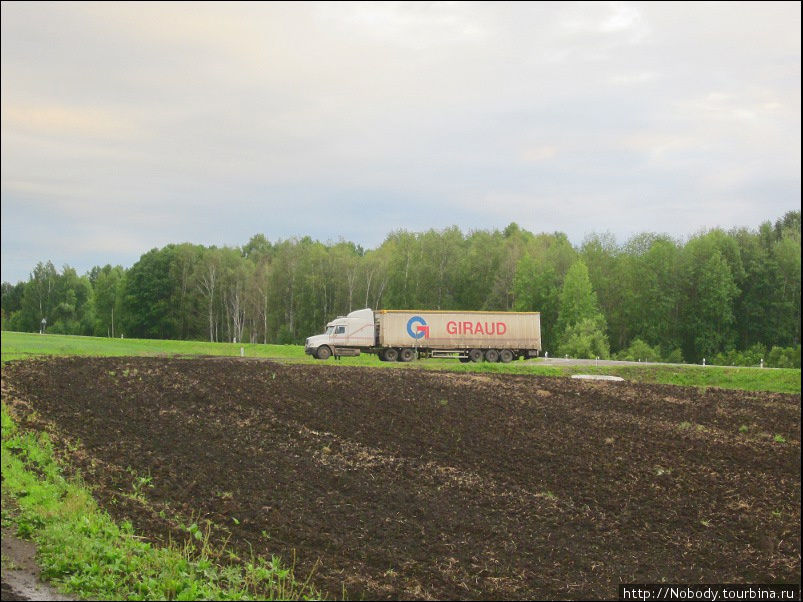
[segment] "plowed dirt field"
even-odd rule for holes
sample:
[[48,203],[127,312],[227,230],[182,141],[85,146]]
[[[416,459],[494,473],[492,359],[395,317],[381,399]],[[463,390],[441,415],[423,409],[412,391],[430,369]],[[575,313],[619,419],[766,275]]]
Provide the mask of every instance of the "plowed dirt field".
[[211,519],[218,527],[216,536],[242,557],[279,555],[296,563],[296,573],[334,597],[378,599],[409,598],[511,599],[616,598],[619,582],[800,583],[801,570],[801,396],[506,375],[485,375],[227,360],[139,358],[61,358],[44,361],[11,362],[3,368],[3,396],[23,426],[49,427],[61,444],[63,454],[93,488],[101,505],[117,518],[129,518],[140,533],[155,539],[184,540],[182,525]]

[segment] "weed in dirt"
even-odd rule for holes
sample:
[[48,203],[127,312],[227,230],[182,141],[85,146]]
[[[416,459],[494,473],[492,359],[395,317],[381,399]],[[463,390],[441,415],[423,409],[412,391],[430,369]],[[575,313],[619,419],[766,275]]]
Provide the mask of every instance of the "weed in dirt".
[[0,557],[0,566],[4,570],[15,570],[18,568],[14,561],[3,553]]
[[786,443],[786,439],[781,435],[780,434],[776,434],[773,439],[775,443]]
[[749,428],[747,425],[743,424],[739,426],[739,432],[744,434],[748,433],[749,429]]
[[684,430],[690,429],[693,425],[692,423],[687,421],[682,421],[678,426],[679,429]]

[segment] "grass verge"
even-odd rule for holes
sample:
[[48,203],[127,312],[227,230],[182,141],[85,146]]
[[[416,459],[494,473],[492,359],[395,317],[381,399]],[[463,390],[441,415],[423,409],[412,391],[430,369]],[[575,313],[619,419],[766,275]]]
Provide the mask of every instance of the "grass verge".
[[220,553],[210,548],[207,537],[189,537],[184,544],[158,547],[137,537],[129,523],[117,524],[98,506],[85,485],[78,479],[66,479],[54,456],[52,443],[47,434],[21,431],[2,403],[2,451],[3,497],[9,496],[18,502],[19,510],[12,511],[4,504],[2,514],[3,526],[15,528],[20,537],[33,539],[38,544],[38,557],[43,577],[51,580],[65,593],[88,599],[129,600],[191,600],[310,599],[318,597],[318,593],[295,580],[291,570],[282,566],[278,558],[253,560],[242,564],[225,564],[218,561]]
[[[585,366],[566,366],[542,365],[539,360],[519,361],[508,364],[482,362],[462,364],[453,359],[431,359],[407,364],[380,362],[376,356],[363,354],[357,357],[348,357],[326,362],[330,364],[392,368],[417,368],[469,372],[483,372],[524,374],[544,376],[568,376],[581,373],[618,375],[632,382],[664,384],[789,393],[801,394],[801,369],[782,369],[664,364]],[[305,363],[319,363],[304,353],[303,347],[298,345],[268,345],[244,343],[211,343],[207,342],[140,339],[117,339],[63,335],[41,335],[34,333],[2,332],[2,361],[45,355],[129,356],[156,355],[189,356],[208,355],[237,357],[242,352],[247,357],[257,357]]]

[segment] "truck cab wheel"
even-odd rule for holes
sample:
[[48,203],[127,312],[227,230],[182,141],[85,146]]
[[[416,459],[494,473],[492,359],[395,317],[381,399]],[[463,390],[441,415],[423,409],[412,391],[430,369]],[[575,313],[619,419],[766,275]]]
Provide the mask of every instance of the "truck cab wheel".
[[386,348],[382,353],[384,360],[389,362],[397,360],[399,354],[397,349],[393,348]]
[[504,349],[499,352],[499,358],[502,363],[510,363],[514,359],[514,355],[512,351],[508,349]]
[[499,359],[499,352],[495,349],[488,349],[485,353],[485,358],[487,362],[496,363]]
[[469,360],[472,362],[481,362],[484,355],[482,349],[471,349],[468,353]]
[[322,360],[327,360],[332,354],[330,348],[324,345],[317,349],[316,354],[317,359]]

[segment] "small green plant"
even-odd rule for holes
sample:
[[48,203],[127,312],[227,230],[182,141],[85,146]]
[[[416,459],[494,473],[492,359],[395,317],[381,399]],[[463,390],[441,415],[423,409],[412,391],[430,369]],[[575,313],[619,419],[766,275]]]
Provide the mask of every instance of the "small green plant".
[[15,564],[13,560],[4,554],[0,558],[0,565],[4,571],[7,570],[15,570],[20,567]]
[[743,433],[747,433],[749,430],[748,426],[744,424],[742,424],[739,428],[739,432],[745,434]]
[[136,471],[132,468],[128,466],[127,470],[134,478],[132,485],[133,493],[132,497],[140,501],[144,501],[144,488],[154,488],[153,479],[150,475],[146,476],[137,475]]
[[677,426],[682,430],[686,430],[692,427],[693,425],[692,423],[687,421],[683,421]]
[[188,527],[186,529],[195,540],[200,541],[204,538],[203,534],[200,528],[197,523],[193,523]]
[[776,434],[773,439],[775,443],[786,443],[786,439],[781,435],[780,434]]

